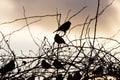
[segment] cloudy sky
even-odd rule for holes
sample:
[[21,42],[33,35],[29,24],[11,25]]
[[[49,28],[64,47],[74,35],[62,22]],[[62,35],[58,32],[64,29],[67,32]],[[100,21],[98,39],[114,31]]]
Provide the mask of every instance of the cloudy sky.
[[[71,9],[70,16],[71,16],[81,9],[82,7],[87,6],[87,8],[78,15],[71,19],[72,25],[71,27],[79,23],[80,24],[82,24],[85,20],[88,15],[89,15],[89,18],[91,18],[95,16],[96,9],[97,5],[97,0],[0,0],[0,6],[1,4],[0,11],[0,23],[11,21],[25,16],[23,14],[23,9],[22,7],[24,6],[26,10],[26,16],[38,16],[51,14],[55,14],[56,12],[56,7],[58,10],[62,15],[61,24],[64,22],[67,12]],[[103,13],[99,19],[97,30],[97,35],[100,36],[109,37],[115,34],[120,28],[120,6],[120,0],[115,0],[113,4]],[[45,36],[49,38],[50,40],[54,40],[53,39],[54,34],[52,33],[58,26],[57,27],[56,17],[44,17],[46,18],[41,18],[41,21],[31,25],[30,26],[31,31],[34,37],[37,41],[38,43],[43,40],[44,35]],[[16,49],[16,46],[18,50],[24,50],[33,49],[33,47],[31,47],[34,43],[30,37],[29,33],[27,28],[24,28],[24,29],[16,33],[11,36],[11,46],[13,46],[13,49]],[[0,30],[5,34],[7,34],[25,25],[25,21],[24,20],[22,21],[18,21],[14,23],[10,24],[0,25]],[[77,34],[78,36],[81,30],[81,27],[78,27],[72,30],[74,31],[70,33],[72,33],[71,35],[74,39]],[[113,0],[101,0],[100,6],[100,10],[101,10]],[[32,19],[27,21],[29,22],[34,21],[37,19]],[[26,44],[28,46],[22,46]],[[116,39],[118,39],[117,36]]]

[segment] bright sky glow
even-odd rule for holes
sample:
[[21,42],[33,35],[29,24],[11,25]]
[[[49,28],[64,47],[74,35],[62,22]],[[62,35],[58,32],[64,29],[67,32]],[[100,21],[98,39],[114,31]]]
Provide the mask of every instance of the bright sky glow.
[[[51,14],[55,14],[56,12],[56,8],[59,9],[57,10],[63,14],[61,25],[63,23],[68,10],[70,9],[72,10],[70,14],[71,15],[72,15],[79,10],[84,6],[88,6],[88,8],[82,13],[71,20],[72,24],[72,26],[71,27],[77,24],[77,23],[81,23],[84,22],[85,18],[89,15],[93,17],[95,12],[97,1],[95,0],[69,0],[69,3],[68,0],[33,0],[0,0],[0,6],[1,4],[0,11],[0,23],[13,20],[19,18],[23,17],[23,12],[22,7],[24,6],[26,10],[26,16],[37,15],[41,16],[42,15]],[[120,2],[119,0],[115,0],[115,1],[112,6],[108,8],[105,12],[99,19],[99,21],[97,31],[98,36],[105,36],[109,37],[116,33],[120,28],[119,26],[120,24],[120,8],[119,4]],[[44,36],[48,37],[50,41],[53,41],[54,35],[52,32],[58,28],[57,23],[55,19],[57,19],[54,17],[52,18],[43,18],[42,21],[41,21],[30,26],[31,31],[35,39],[37,40],[37,38],[41,39],[41,41],[43,40]],[[14,43],[13,45],[15,49],[16,45],[18,48],[22,42],[23,45],[24,43],[29,44],[33,44],[28,31],[27,29],[23,29],[23,31],[18,32],[20,33],[16,33],[12,36],[16,35],[15,37],[11,37]],[[11,32],[19,28],[24,25],[25,25],[25,21],[21,22],[19,22],[12,24],[4,25],[0,25],[0,30],[6,34]],[[72,33],[71,33],[73,37],[72,37],[73,39],[76,38],[79,33],[80,35],[80,31],[78,31],[82,28],[77,27],[79,28],[74,29]],[[113,0],[104,0],[106,1],[101,0],[101,6],[102,8],[106,5]],[[21,39],[22,37],[26,37],[22,39]],[[19,41],[19,43],[15,43],[18,41]],[[32,46],[31,48],[28,49],[32,49]],[[29,43],[26,43],[27,42]]]

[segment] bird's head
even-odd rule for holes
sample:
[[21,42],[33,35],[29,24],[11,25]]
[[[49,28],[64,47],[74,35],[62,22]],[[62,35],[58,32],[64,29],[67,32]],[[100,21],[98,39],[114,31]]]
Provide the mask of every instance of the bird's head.
[[42,59],[42,63],[45,63],[47,61],[43,60]]

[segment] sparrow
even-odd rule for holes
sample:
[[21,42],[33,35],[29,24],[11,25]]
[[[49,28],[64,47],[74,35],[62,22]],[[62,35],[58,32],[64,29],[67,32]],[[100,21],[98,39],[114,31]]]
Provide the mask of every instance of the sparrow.
[[63,31],[65,34],[66,32],[70,27],[71,23],[72,22],[68,21],[64,23],[55,31],[53,32],[59,31]]
[[58,35],[60,34],[56,34],[54,38],[55,42],[59,44],[63,44],[61,43],[65,44],[65,43],[64,39],[60,36]]
[[62,74],[58,74],[56,78],[56,80],[63,80]]
[[67,80],[72,80],[72,74],[68,74]]
[[82,74],[81,76],[80,71],[76,71],[74,75],[73,76],[72,80],[80,80],[82,78]]
[[51,65],[44,60],[42,60],[41,66],[43,67],[41,68],[47,69],[51,68]]
[[15,61],[14,60],[10,60],[9,63],[8,63],[0,69],[1,76],[2,75],[4,75],[8,72],[13,70],[14,68],[15,70]]
[[33,75],[26,80],[35,80],[35,75]]
[[103,73],[103,68],[104,67],[100,66],[94,70],[93,73],[93,74],[98,75],[104,74]]
[[53,63],[53,66],[57,69],[63,68],[63,64],[61,64],[61,62],[56,59],[55,59]]

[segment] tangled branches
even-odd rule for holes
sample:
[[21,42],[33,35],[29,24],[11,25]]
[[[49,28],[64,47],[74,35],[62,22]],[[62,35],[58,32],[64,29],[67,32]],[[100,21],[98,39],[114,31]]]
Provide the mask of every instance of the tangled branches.
[[[88,8],[86,6],[72,16],[68,19],[68,16],[70,11],[68,12],[65,21],[66,22],[61,25],[60,24],[61,14],[58,14],[52,15],[36,16],[26,17],[25,10],[25,8],[23,8],[24,12],[24,18],[17,19],[9,22],[1,23],[1,25],[13,23],[17,21],[24,20],[25,20],[26,24],[18,30],[14,31],[9,34],[5,35],[1,32],[0,31],[2,38],[0,42],[0,52],[1,50],[0,61],[1,65],[0,72],[0,80],[36,80],[64,80],[62,79],[69,80],[92,80],[100,78],[106,80],[111,77],[118,80],[120,79],[120,59],[116,56],[120,53],[117,51],[120,47],[120,43],[116,40],[109,38],[100,37],[96,37],[97,24],[99,16],[110,6],[113,2],[108,5],[100,12],[99,13],[100,0],[98,0],[98,4],[97,9],[96,16],[88,21],[88,16],[84,22],[85,23],[76,25],[79,26],[83,26],[79,39],[70,40],[68,35],[66,34],[69,30],[68,34],[72,29],[74,29],[76,26],[72,27],[71,28],[71,24],[70,20],[86,8]],[[50,43],[48,38],[44,37],[44,38],[41,44],[38,44],[35,40],[30,30],[29,25],[39,21],[44,17],[55,17],[57,18],[58,26],[61,26],[56,30],[55,35],[55,39],[53,43]],[[29,31],[31,37],[33,41],[37,46],[38,48],[38,52],[34,54],[34,51],[28,51],[33,55],[24,55],[22,52],[20,57],[16,52],[15,54],[14,50],[11,47],[8,40],[5,38],[12,35],[16,32],[17,32],[21,30],[26,27],[27,27]],[[92,21],[95,21],[95,24],[94,37],[90,37],[89,31],[90,25]],[[30,22],[29,24],[27,20],[31,18],[37,18],[39,17],[40,19],[36,21]],[[113,48],[108,48],[109,43],[116,44]],[[61,31],[63,31],[65,35],[61,35]],[[66,27],[68,28],[63,28]],[[84,33],[85,30],[85,35]],[[82,36],[84,35],[85,37]]]

